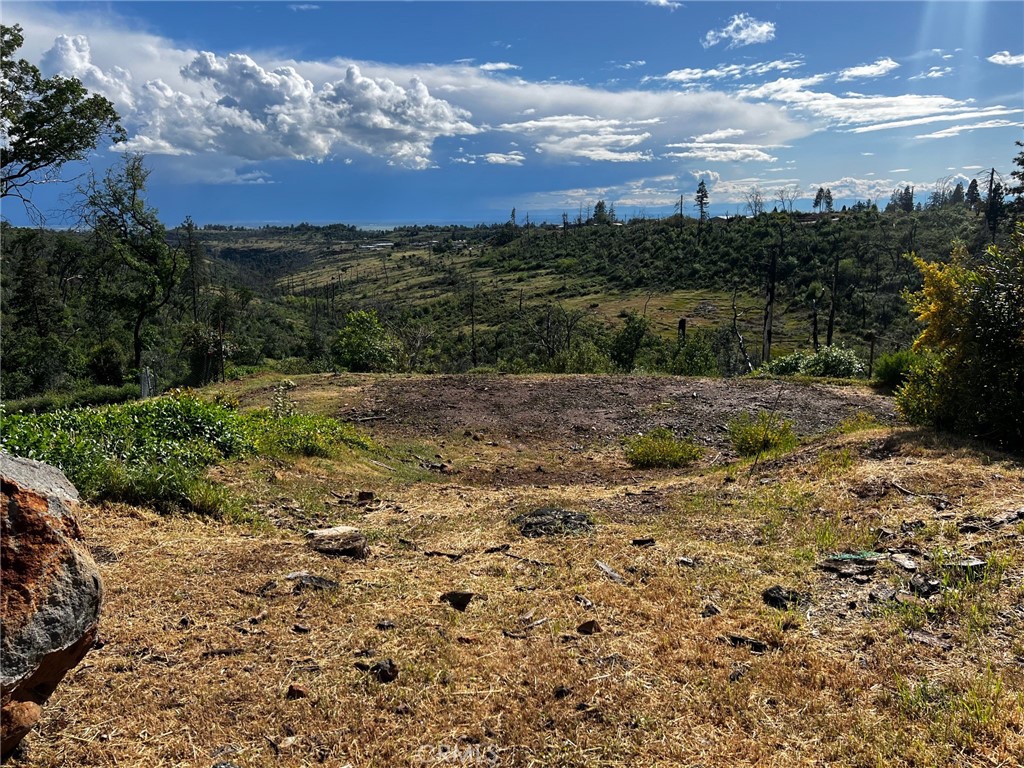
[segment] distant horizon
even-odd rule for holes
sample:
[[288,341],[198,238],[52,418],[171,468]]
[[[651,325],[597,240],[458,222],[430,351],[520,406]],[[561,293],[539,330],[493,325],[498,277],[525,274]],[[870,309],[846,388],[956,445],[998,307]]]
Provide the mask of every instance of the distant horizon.
[[[144,153],[151,172],[147,200],[170,227],[190,216],[200,224],[244,225],[360,222],[359,227],[500,223],[511,213],[554,224],[603,199],[623,217],[663,218],[679,208],[694,216],[697,183],[706,180],[712,215],[744,214],[747,195],[759,188],[770,211],[782,189],[807,211],[818,187],[830,187],[836,209],[869,199],[883,208],[893,190],[911,186],[922,203],[936,187],[986,180],[991,167],[1006,183],[1024,124],[1021,85],[1024,68],[1024,4],[1006,2],[846,2],[810,3],[540,2],[315,3],[237,2],[4,3],[4,23],[22,25],[26,42],[19,54],[50,75],[71,75],[115,103],[129,137],[122,149]],[[73,184],[36,187],[33,202],[54,227]],[[67,168],[67,175],[105,172],[118,153],[101,146],[86,163]],[[7,200],[1,214],[14,225],[35,223],[17,201]]]

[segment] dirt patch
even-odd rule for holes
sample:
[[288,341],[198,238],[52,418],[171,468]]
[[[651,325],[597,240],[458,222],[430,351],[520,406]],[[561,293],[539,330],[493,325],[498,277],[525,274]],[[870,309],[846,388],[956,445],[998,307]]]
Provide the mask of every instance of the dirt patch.
[[802,435],[822,433],[857,412],[867,412],[883,423],[895,420],[892,401],[865,388],[736,379],[701,379],[674,377],[605,376],[483,376],[445,376],[431,378],[428,386],[421,377],[385,378],[366,383],[359,406],[336,413],[344,418],[363,419],[374,432],[392,435],[441,437],[468,431],[485,439],[527,440],[539,439],[564,445],[603,442],[663,425],[704,445],[723,447],[728,443],[724,425],[738,413],[773,409],[793,422],[795,430]]

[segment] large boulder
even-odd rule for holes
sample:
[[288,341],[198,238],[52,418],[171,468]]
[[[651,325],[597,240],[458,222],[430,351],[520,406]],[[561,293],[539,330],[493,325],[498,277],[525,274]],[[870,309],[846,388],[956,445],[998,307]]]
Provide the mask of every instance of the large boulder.
[[102,581],[73,515],[79,498],[75,488],[60,471],[49,465],[0,453],[0,600],[0,759],[6,759],[40,718],[43,705],[66,673],[81,661],[96,639],[102,595]]

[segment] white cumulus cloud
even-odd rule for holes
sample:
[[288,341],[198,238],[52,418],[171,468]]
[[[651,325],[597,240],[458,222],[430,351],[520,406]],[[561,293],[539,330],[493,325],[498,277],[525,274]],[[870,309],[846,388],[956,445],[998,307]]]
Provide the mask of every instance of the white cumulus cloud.
[[702,43],[704,48],[709,48],[724,40],[729,40],[729,48],[769,42],[775,38],[775,24],[771,22],[760,21],[745,13],[740,13],[732,17],[728,23],[720,29],[711,30],[706,33]]
[[1001,51],[987,57],[987,61],[996,64],[1006,66],[1020,66],[1024,65],[1024,54],[1016,55],[1012,55],[1007,51]]
[[489,72],[518,70],[522,67],[511,63],[505,62],[486,62],[478,66],[480,70]]
[[494,165],[501,165],[522,166],[525,160],[525,155],[519,151],[512,151],[507,153],[488,153],[484,155],[484,160],[488,163]]
[[900,67],[899,63],[887,57],[878,59],[874,63],[862,65],[845,69],[841,71],[837,79],[838,82],[842,82],[857,79],[865,79],[882,77]]

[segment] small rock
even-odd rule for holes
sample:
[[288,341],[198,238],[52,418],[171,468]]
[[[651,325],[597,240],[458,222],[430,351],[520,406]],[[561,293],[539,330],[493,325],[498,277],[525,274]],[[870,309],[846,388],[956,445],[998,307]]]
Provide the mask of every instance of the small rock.
[[734,664],[729,675],[729,681],[734,683],[742,679],[750,670],[750,666],[745,664]]
[[948,638],[936,635],[930,632],[923,630],[908,630],[906,634],[908,638],[916,642],[946,651],[953,649],[953,644]]
[[762,654],[768,651],[768,645],[763,641],[750,637],[737,634],[728,634],[725,638],[733,647],[746,647],[756,654]]
[[330,528],[313,530],[306,533],[309,547],[324,555],[348,557],[359,559],[365,558],[368,553],[367,540],[365,535],[358,529],[351,526],[338,526]]
[[398,667],[390,657],[382,661],[376,663],[370,667],[369,671],[380,683],[389,683],[397,679],[399,672]]
[[937,579],[925,576],[924,574],[917,573],[909,580],[909,587],[911,591],[920,596],[926,598],[939,592],[941,588],[941,582]]
[[511,522],[517,527],[522,535],[531,538],[537,538],[542,536],[592,533],[595,527],[593,520],[584,513],[555,508],[540,508],[514,517]]
[[693,568],[697,568],[697,561],[692,558],[684,556],[681,556],[676,559],[676,564],[681,567]]
[[309,634],[311,630],[307,626],[300,624],[293,624],[292,631],[297,634]]
[[918,567],[917,563],[913,559],[906,555],[901,553],[894,553],[890,554],[890,560],[903,569],[911,572],[916,571]]
[[625,578],[619,574],[609,566],[599,560],[595,560],[595,563],[600,570],[610,579],[615,582],[621,584],[626,584]]
[[309,695],[308,689],[303,686],[296,684],[290,684],[287,690],[285,699],[290,700],[294,700],[308,697]]
[[592,619],[584,622],[577,627],[577,632],[586,635],[591,635],[599,633],[603,631],[599,624],[596,620]]
[[873,590],[869,594],[869,601],[881,603],[890,602],[896,599],[897,593],[897,589],[883,587]]
[[594,606],[593,602],[584,596],[577,593],[573,598],[576,603],[580,605],[586,610],[592,610]]
[[357,492],[357,503],[366,504],[372,502],[376,499],[375,493],[373,491],[365,490],[361,490]]
[[701,613],[701,617],[707,618],[719,615],[722,613],[722,609],[713,602],[708,601],[703,607]]
[[475,593],[463,591],[450,591],[441,595],[439,599],[442,602],[447,603],[457,610],[462,611],[466,610]]
[[804,601],[805,598],[800,593],[786,589],[780,585],[776,585],[763,591],[762,596],[764,602],[771,607],[781,610],[787,610],[796,605]]
[[647,548],[654,547],[657,541],[653,538],[636,538],[631,541],[631,545],[635,547]]
[[974,557],[966,557],[948,564],[946,567],[947,570],[967,580],[975,580],[981,578],[984,574],[987,565],[987,561]]
[[319,591],[335,589],[340,586],[339,582],[323,577],[311,574],[305,571],[288,574],[284,579],[296,582],[292,590],[294,594],[299,594],[306,589],[310,589]]

